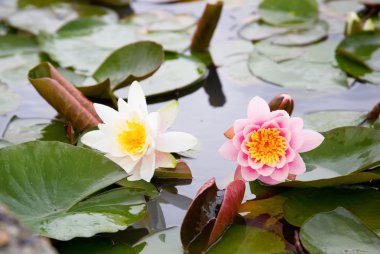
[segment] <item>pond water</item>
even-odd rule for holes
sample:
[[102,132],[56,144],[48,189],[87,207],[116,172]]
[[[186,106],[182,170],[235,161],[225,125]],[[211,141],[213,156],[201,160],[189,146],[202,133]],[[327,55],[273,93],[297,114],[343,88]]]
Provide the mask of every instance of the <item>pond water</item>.
[[[196,159],[185,159],[192,171],[193,179],[191,184],[177,186],[179,196],[166,191],[159,198],[161,208],[164,215],[164,221],[160,221],[158,228],[164,228],[181,224],[186,209],[197,191],[204,182],[213,177],[217,178],[217,182],[221,187],[231,180],[235,169],[235,163],[223,160],[218,153],[219,147],[225,142],[224,131],[230,127],[235,119],[245,117],[247,104],[253,96],[260,96],[268,101],[279,93],[288,93],[295,99],[295,105],[294,116],[299,116],[305,113],[323,110],[344,110],[367,111],[380,101],[380,87],[375,85],[356,83],[346,91],[334,93],[327,91],[320,92],[290,89],[266,83],[262,81],[251,85],[241,83],[230,78],[223,68],[210,72],[210,76],[203,82],[203,86],[194,92],[179,99],[180,105],[180,113],[172,129],[183,131],[193,134],[200,140],[202,148]],[[18,109],[0,118],[0,133],[4,130],[9,119],[14,115],[21,117],[54,117],[56,113],[37,93],[32,86],[22,86],[12,89],[22,96],[22,102]],[[231,6],[227,4],[225,7],[213,41],[212,46],[238,37],[237,30],[245,16],[255,14],[253,9],[248,11],[243,4]],[[133,3],[132,7],[135,12],[140,12],[159,9],[173,11],[177,13],[188,12],[198,17],[202,13],[205,3],[199,2],[191,2],[187,3],[167,4],[156,5],[140,3]],[[151,103],[149,111],[154,111],[165,103]]]

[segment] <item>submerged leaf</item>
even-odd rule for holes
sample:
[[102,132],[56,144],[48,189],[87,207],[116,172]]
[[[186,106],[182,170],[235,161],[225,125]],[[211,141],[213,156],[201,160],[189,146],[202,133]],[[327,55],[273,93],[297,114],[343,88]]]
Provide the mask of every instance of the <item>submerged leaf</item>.
[[14,110],[19,106],[20,102],[20,97],[9,89],[6,85],[0,83],[0,116],[5,114]]

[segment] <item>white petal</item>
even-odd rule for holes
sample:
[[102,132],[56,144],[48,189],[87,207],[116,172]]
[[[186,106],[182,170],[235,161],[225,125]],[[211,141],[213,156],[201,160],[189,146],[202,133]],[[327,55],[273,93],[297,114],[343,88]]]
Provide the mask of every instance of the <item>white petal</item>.
[[130,105],[121,98],[119,98],[118,101],[118,109],[119,113],[122,118],[123,119],[127,117],[127,116],[131,114],[132,109]]
[[194,147],[197,143],[197,139],[193,136],[187,133],[181,132],[169,132],[161,134],[157,139],[156,142],[156,150],[158,150],[164,152],[180,152],[188,150]]
[[128,97],[128,103],[132,108],[137,109],[145,116],[148,114],[146,99],[143,91],[139,83],[140,82],[134,81],[131,85],[129,90]]
[[93,103],[95,110],[104,123],[111,123],[115,121],[115,120],[119,118],[119,116],[118,112],[110,107],[101,104]]
[[175,157],[172,155],[173,154],[156,151],[156,168],[162,167],[165,168],[175,168],[177,163],[177,161]]
[[160,127],[159,129],[160,133],[165,132],[174,122],[177,116],[179,109],[179,105],[178,101],[172,101],[164,106],[158,110],[158,112],[160,115]]
[[153,154],[146,155],[143,157],[141,166],[140,171],[140,175],[142,179],[148,182],[152,179],[156,167],[155,164],[155,153],[151,153]]
[[110,159],[120,166],[121,168],[129,174],[132,172],[135,166],[138,162],[139,161],[134,161],[130,158],[126,156],[122,157],[115,157],[111,155],[106,155],[106,157]]
[[115,157],[120,157],[125,156],[125,154],[120,148],[118,144],[114,142],[110,138],[106,136],[100,131],[96,130],[97,131],[91,131],[83,135],[81,139],[81,142],[86,145],[102,152],[110,154]]
[[127,179],[130,181],[136,181],[141,180],[140,169],[140,168],[142,164],[142,160],[140,160],[135,166],[131,173],[130,172],[130,176]]
[[147,120],[149,128],[150,132],[151,131],[150,135],[151,134],[153,138],[156,138],[157,136],[160,124],[160,116],[158,112],[153,112],[148,115]]

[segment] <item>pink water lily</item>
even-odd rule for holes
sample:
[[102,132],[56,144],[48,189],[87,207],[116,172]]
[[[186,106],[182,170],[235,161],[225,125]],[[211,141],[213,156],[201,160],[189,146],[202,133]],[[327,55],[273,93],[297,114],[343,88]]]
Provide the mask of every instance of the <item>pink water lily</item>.
[[293,179],[297,176],[305,172],[306,168],[305,164],[299,153],[306,152],[318,147],[323,142],[324,138],[321,134],[313,130],[303,129],[303,119],[296,117],[290,117],[286,111],[282,110],[276,110],[271,112],[267,103],[261,97],[255,97],[249,102],[247,113],[248,118],[236,120],[233,125],[233,129],[234,135],[232,139],[227,141],[219,150],[220,154],[227,160],[237,161],[238,165],[236,172],[235,177],[240,177],[247,181],[252,181],[258,179],[267,184],[276,184],[283,182],[287,179]]

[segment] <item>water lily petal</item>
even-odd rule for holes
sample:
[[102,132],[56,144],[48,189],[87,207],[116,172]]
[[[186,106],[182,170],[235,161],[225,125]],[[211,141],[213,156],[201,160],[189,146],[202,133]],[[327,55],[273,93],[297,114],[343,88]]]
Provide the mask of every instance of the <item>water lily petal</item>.
[[283,166],[285,167],[280,168],[276,168],[272,174],[270,176],[273,180],[281,182],[285,181],[288,176],[289,172],[289,169],[287,165]]
[[156,168],[162,167],[165,168],[175,168],[177,164],[177,162],[176,158],[172,155],[173,154],[156,151],[156,160],[155,165],[156,163]]
[[289,173],[293,175],[298,175],[304,173],[306,170],[306,166],[302,158],[299,154],[296,154],[294,159],[292,162],[288,163]]
[[134,169],[134,168],[138,162],[139,161],[135,161],[130,158],[126,156],[122,157],[115,157],[111,155],[107,154],[106,157],[110,159],[120,166],[126,173],[130,174]]
[[153,138],[156,138],[159,132],[160,122],[160,116],[158,112],[152,112],[151,114],[150,112],[147,118],[147,122],[149,126],[149,130],[152,132],[150,133]]
[[241,167],[241,174],[242,178],[246,181],[253,181],[257,179],[260,175],[257,171],[249,167]]
[[149,114],[148,113],[147,105],[145,96],[143,91],[139,83],[140,82],[134,81],[131,85],[129,90],[128,97],[128,104],[135,109],[136,109],[145,115]]
[[239,119],[235,120],[235,121],[233,125],[234,133],[237,133],[243,130],[251,121],[250,119]]
[[263,165],[263,166],[255,170],[262,176],[270,176],[275,170],[275,168],[274,167],[266,166],[268,165]]
[[323,142],[324,138],[324,136],[317,132],[312,130],[305,129],[301,131],[304,139],[304,141],[301,147],[300,147],[298,151],[301,152],[306,152],[311,150],[317,147]]
[[110,107],[101,104],[95,103],[93,104],[96,112],[101,119],[104,123],[112,123],[119,118],[119,116],[118,111],[115,110]]
[[258,179],[262,182],[266,184],[271,185],[279,184],[280,182],[273,179],[269,176],[260,176]]
[[266,101],[263,99],[257,96],[255,96],[249,103],[247,111],[248,118],[254,121],[254,124],[260,124],[264,122],[269,119],[268,118],[270,113],[270,109]]
[[142,179],[148,182],[150,182],[151,178],[153,177],[156,166],[155,163],[155,153],[145,155],[142,159],[142,163],[140,169],[140,175]]
[[249,167],[248,159],[248,155],[245,153],[241,151],[239,153],[238,151],[238,156],[237,158],[238,164],[244,167]]
[[128,114],[129,116],[133,110],[132,109],[130,105],[121,98],[119,98],[118,101],[118,108],[119,114],[121,118],[127,118]]
[[219,152],[222,157],[227,160],[231,160],[233,161],[237,159],[238,155],[238,149],[236,149],[234,145],[232,140],[228,140],[220,147]]
[[172,101],[164,106],[158,110],[158,112],[160,116],[160,126],[159,131],[160,133],[165,131],[172,125],[176,118],[179,110],[179,105],[178,101]]
[[157,137],[156,150],[164,152],[180,152],[188,150],[194,147],[197,143],[197,139],[193,136],[187,133],[181,132],[167,132],[162,134],[161,134]]
[[118,157],[125,156],[125,154],[121,150],[119,146],[115,145],[115,144],[112,139],[110,139],[106,136],[104,135],[102,131],[96,130],[95,131],[91,131],[84,134],[81,139],[81,142],[86,145],[93,148],[105,153],[111,154],[113,156]]

